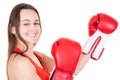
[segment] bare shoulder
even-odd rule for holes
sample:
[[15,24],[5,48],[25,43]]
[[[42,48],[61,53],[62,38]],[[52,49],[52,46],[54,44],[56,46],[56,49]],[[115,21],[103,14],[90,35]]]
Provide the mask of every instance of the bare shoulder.
[[[29,63],[28,59],[23,56],[14,54],[12,54],[8,62],[8,67],[12,69],[13,67],[13,69],[20,68],[24,68],[28,66],[29,65],[31,64]],[[23,67],[23,65],[24,65],[24,66]]]
[[[31,65],[30,61],[26,58],[24,56],[18,55],[17,56],[14,54],[12,54],[8,62],[8,72],[9,76],[11,79],[12,80],[17,80],[21,79],[25,80],[23,79],[28,79],[30,80],[33,79],[30,77],[32,77],[31,75],[35,75],[35,70],[33,66],[34,65]],[[36,76],[33,76],[34,77]],[[30,79],[28,78],[31,78]]]
[[18,72],[19,73],[25,69],[33,68],[32,67],[30,63],[26,57],[25,59],[25,57],[20,55],[12,54],[8,62],[8,71],[13,72]]

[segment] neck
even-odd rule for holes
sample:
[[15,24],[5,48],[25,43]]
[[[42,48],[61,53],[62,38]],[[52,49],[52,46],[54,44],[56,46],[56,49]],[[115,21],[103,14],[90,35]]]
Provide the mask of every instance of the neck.
[[28,50],[26,52],[27,55],[32,55],[33,53],[33,48],[34,46],[30,44],[28,44]]
[[[34,48],[33,44],[29,44],[28,42],[27,46],[28,44],[28,49],[25,53],[25,54],[30,55],[34,54],[33,53],[33,46]],[[17,42],[16,47],[22,50],[23,51],[27,50],[26,49],[25,43],[24,45],[22,42]]]

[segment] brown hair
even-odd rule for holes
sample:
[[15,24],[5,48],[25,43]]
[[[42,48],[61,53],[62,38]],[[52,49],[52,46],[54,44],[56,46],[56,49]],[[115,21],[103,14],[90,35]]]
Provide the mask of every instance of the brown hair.
[[[22,42],[26,47],[26,50],[23,51],[23,53],[27,51],[28,50],[28,46],[24,39],[23,39],[19,33],[20,18],[20,13],[22,9],[30,9],[34,10],[37,14],[39,19],[40,25],[39,23],[41,29],[41,26],[40,17],[38,12],[36,8],[29,4],[25,3],[19,3],[21,4],[17,4],[12,10],[9,18],[8,27],[8,57],[7,61],[8,61],[12,53],[13,54],[14,53],[13,50],[14,49],[16,44],[16,40],[17,40],[15,35],[11,32],[12,27],[15,27],[17,38],[19,38],[20,42],[21,40]],[[9,77],[7,72],[7,76],[8,80],[9,80]],[[7,66],[6,67],[7,69]]]
[[[20,23],[19,25],[20,21],[20,11],[23,9],[31,9],[35,11],[38,15],[40,21],[40,17],[38,12],[32,5],[24,3],[19,3],[21,4],[16,5],[13,9],[10,15],[8,26],[8,60],[10,56],[13,52],[13,48],[14,48],[16,43],[16,39],[15,35],[11,33],[12,26],[13,28],[14,26],[16,30],[16,34],[19,39],[25,44],[26,48],[27,49],[23,52],[27,51],[28,47],[27,43],[26,43],[19,33],[19,27]],[[40,22],[40,26],[41,28],[41,24]]]

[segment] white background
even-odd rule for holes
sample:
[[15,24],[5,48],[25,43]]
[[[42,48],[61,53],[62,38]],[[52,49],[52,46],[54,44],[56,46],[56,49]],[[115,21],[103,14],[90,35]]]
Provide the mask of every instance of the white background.
[[[73,39],[81,43],[82,47],[83,46],[88,37],[88,32],[87,27],[90,17],[98,13],[105,13],[110,15],[115,18],[119,23],[120,19],[120,4],[118,1],[120,0],[2,0],[0,3],[0,36],[1,34],[0,43],[0,80],[6,80],[6,68],[7,52],[7,48],[8,44],[7,39],[7,27],[9,16],[10,13],[12,8],[18,3],[22,2],[26,2],[31,4],[37,8],[40,14],[41,18],[41,22],[43,31],[38,44],[36,45],[35,49],[44,53],[48,55],[49,56],[51,56],[50,49],[51,51],[51,46],[54,41],[61,37],[65,37]],[[107,42],[104,47],[105,47],[105,51],[100,60],[96,61],[95,61],[91,59],[83,69],[77,76],[75,76],[74,80],[120,80],[119,74],[120,74],[120,49],[120,30],[119,25],[117,29],[113,34],[112,34]]]

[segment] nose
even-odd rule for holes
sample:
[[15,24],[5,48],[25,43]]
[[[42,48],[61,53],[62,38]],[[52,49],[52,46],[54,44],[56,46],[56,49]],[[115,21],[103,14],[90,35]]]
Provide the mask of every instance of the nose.
[[32,31],[36,31],[35,25],[33,24],[31,24],[29,30]]

